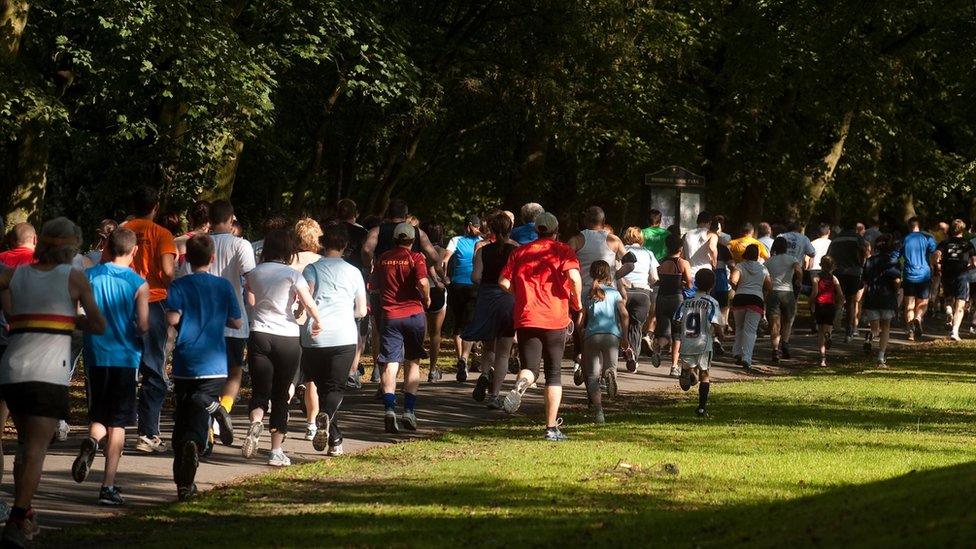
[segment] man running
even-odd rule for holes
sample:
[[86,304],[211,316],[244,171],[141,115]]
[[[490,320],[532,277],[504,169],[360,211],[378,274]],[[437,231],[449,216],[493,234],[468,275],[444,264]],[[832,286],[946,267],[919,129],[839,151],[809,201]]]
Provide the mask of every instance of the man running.
[[856,228],[842,230],[830,243],[827,254],[833,259],[835,267],[834,274],[840,283],[844,295],[846,319],[845,342],[850,343],[857,334],[864,287],[862,277],[864,263],[869,254],[869,246],[866,240],[858,233]]
[[477,287],[472,280],[475,252],[481,239],[481,219],[476,215],[470,215],[465,222],[464,234],[451,238],[447,245],[441,269],[449,275],[449,284],[447,290],[447,313],[452,319],[457,360],[456,365],[456,378],[459,383],[467,380],[468,360],[474,341],[463,341],[460,335],[471,320],[477,293]]
[[700,212],[697,218],[697,227],[687,232],[683,238],[684,258],[689,262],[692,279],[700,269],[714,269],[718,260],[718,235],[709,231],[713,216],[707,212]]
[[757,229],[757,240],[765,246],[767,250],[771,250],[774,241],[773,230],[771,226],[768,222],[759,222]]
[[909,233],[904,239],[900,255],[904,261],[904,282],[903,287],[905,306],[905,316],[908,340],[921,340],[923,332],[922,326],[929,302],[932,274],[933,255],[936,250],[937,244],[932,236],[921,231],[921,223],[918,217],[912,217],[909,221]]
[[543,364],[546,379],[545,400],[546,426],[545,439],[556,442],[568,439],[559,429],[561,422],[558,416],[562,393],[560,367],[564,351],[570,309],[582,310],[581,295],[582,286],[578,261],[572,248],[557,241],[558,221],[551,213],[540,213],[535,220],[538,239],[513,251],[501,273],[498,284],[515,295],[514,319],[519,343],[520,362],[523,368],[518,375],[515,388],[505,397],[504,408],[507,413],[518,411],[524,393],[538,377],[540,360]]
[[787,253],[791,255],[798,260],[804,269],[808,268],[811,260],[816,255],[816,251],[808,237],[803,232],[803,227],[799,222],[791,221],[788,225],[788,230],[778,236],[785,238],[787,242]]
[[938,267],[941,273],[943,289],[947,307],[951,306],[950,329],[950,339],[954,341],[960,341],[959,331],[965,312],[966,304],[969,299],[969,292],[970,272],[976,265],[976,250],[971,242],[963,237],[966,229],[966,223],[960,219],[955,219],[949,229],[949,236],[938,245],[935,254]]
[[[343,199],[336,202],[336,216],[346,228],[348,237],[347,245],[343,252],[343,259],[356,268],[362,273],[365,281],[368,275],[364,267],[362,250],[369,231],[358,223],[359,212],[357,204],[352,199]],[[360,336],[352,366],[347,384],[357,388],[361,386],[360,377],[358,369],[361,356],[365,346],[365,342],[369,334],[369,321],[358,316],[356,320]]]
[[745,249],[752,244],[756,244],[759,246],[760,262],[768,260],[770,256],[769,252],[771,248],[768,248],[759,240],[754,237],[755,230],[753,224],[746,222],[741,225],[739,233],[739,237],[731,241],[728,246],[733,258],[736,263],[742,262]]
[[533,241],[538,238],[535,228],[535,224],[537,216],[545,211],[540,204],[534,202],[523,205],[520,212],[523,225],[514,228],[511,234],[511,239],[518,243],[519,245],[523,245]]
[[644,247],[649,250],[654,254],[656,260],[659,262],[668,256],[666,242],[669,233],[666,228],[661,227],[662,217],[662,213],[658,210],[652,209],[649,214],[649,226],[641,230],[644,240]]
[[0,263],[9,268],[15,268],[21,265],[27,265],[34,262],[34,254],[37,241],[37,236],[35,228],[29,223],[23,222],[15,225],[11,231],[15,245],[9,250],[0,253]]

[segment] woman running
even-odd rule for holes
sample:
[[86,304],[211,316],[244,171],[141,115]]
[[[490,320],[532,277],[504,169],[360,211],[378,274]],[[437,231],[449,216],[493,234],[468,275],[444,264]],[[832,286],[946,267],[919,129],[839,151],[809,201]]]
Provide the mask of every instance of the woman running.
[[298,250],[291,232],[279,228],[266,234],[259,265],[247,274],[245,286],[249,303],[253,303],[248,346],[252,393],[249,405],[250,427],[242,447],[243,456],[250,459],[256,451],[263,426],[262,422],[270,407],[271,452],[268,465],[280,467],[290,465],[290,460],[281,447],[288,430],[289,403],[294,386],[294,380],[301,360],[300,327],[294,313],[296,296],[312,318],[311,334],[316,335],[321,331],[322,323],[305,279],[291,265]]
[[636,259],[633,270],[624,277],[623,282],[627,293],[626,306],[630,318],[629,329],[626,335],[629,345],[625,347],[624,354],[628,372],[636,372],[638,368],[638,353],[643,335],[643,331],[651,308],[651,289],[658,280],[658,262],[652,252],[644,246],[644,238],[642,230],[637,227],[630,227],[625,231],[622,241],[625,246],[626,253],[633,254]]
[[[431,304],[426,308],[427,322],[427,336],[429,340],[429,365],[428,382],[435,383],[441,379],[442,374],[438,366],[438,362],[442,339],[442,331],[447,311],[447,290],[446,286],[437,273],[432,262],[428,258],[427,262]],[[441,262],[448,252],[444,246],[444,229],[441,224],[425,224],[424,229]]]
[[593,282],[589,291],[583,313],[582,324],[585,330],[583,349],[583,366],[587,377],[586,385],[589,401],[594,410],[594,422],[605,423],[600,384],[601,378],[605,381],[608,393],[611,397],[616,395],[616,370],[618,351],[622,345],[625,350],[630,348],[630,344],[624,334],[628,334],[629,315],[627,311],[627,298],[614,288],[614,279],[609,264],[602,260],[597,260],[591,265],[589,275]]
[[772,244],[771,257],[766,261],[765,265],[772,282],[772,286],[767,298],[766,312],[771,334],[772,352],[772,363],[778,363],[781,355],[783,359],[790,359],[789,343],[797,307],[796,298],[794,291],[795,285],[801,281],[803,276],[800,261],[794,256],[788,253],[788,242],[785,238],[777,237]]
[[[307,266],[317,261],[322,257],[319,253],[321,249],[320,240],[323,232],[318,222],[313,219],[307,217],[298,220],[293,228],[299,250],[290,266],[301,274]],[[319,404],[316,387],[313,382],[306,381],[302,368],[297,371],[295,382],[298,387],[298,397],[304,406],[306,423],[305,439],[311,441],[316,433],[316,420],[319,410]],[[308,322],[304,312],[298,318],[299,325],[303,326]]]
[[492,358],[492,362],[482,361],[482,373],[477,382],[473,394],[475,400],[484,401],[488,392],[486,407],[493,409],[502,409],[503,399],[500,395],[501,388],[508,370],[509,358],[514,341],[515,331],[513,318],[514,296],[502,288],[498,283],[501,271],[518,245],[509,238],[512,228],[511,219],[502,212],[497,212],[488,218],[490,232],[494,237],[491,242],[478,248],[475,254],[472,280],[479,285],[472,321],[466,326],[461,338],[467,341],[482,341],[485,351],[483,356]]
[[736,293],[732,301],[732,310],[736,327],[733,354],[737,364],[748,370],[752,367],[754,347],[758,332],[759,322],[763,315],[765,307],[764,294],[770,290],[772,284],[766,268],[759,261],[759,244],[750,244],[745,249],[742,262],[738,263],[731,277],[731,284]]
[[671,344],[671,363],[670,376],[677,377],[682,373],[678,363],[680,343],[677,336],[674,317],[683,299],[684,290],[693,286],[690,264],[681,257],[683,245],[681,238],[671,234],[666,239],[667,256],[658,266],[658,293],[655,310],[655,339],[652,346],[652,366],[660,367],[662,349],[670,340]]
[[304,269],[303,275],[310,289],[319,318],[329,318],[329,329],[315,335],[307,323],[302,332],[302,369],[307,379],[318,391],[317,400],[324,407],[315,418],[316,431],[312,441],[313,448],[318,451],[328,450],[330,456],[341,456],[343,438],[337,422],[337,413],[342,401],[347,378],[357,356],[358,330],[357,321],[367,314],[367,296],[361,272],[342,258],[349,241],[349,234],[345,223],[326,224],[321,241],[325,256]]
[[[92,334],[101,334],[105,331],[106,322],[95,302],[91,287],[84,272],[72,269],[71,264],[81,245],[81,230],[70,220],[60,217],[44,223],[35,251],[36,263],[0,272],[0,291],[9,290],[9,335],[8,346],[0,362],[0,392],[9,409],[18,433],[19,445],[14,463],[14,504],[2,535],[3,545],[26,546],[38,529],[31,503],[38,487],[48,446],[55,434],[59,420],[68,418],[70,373],[72,331],[77,328]],[[79,302],[86,315],[77,316]]]

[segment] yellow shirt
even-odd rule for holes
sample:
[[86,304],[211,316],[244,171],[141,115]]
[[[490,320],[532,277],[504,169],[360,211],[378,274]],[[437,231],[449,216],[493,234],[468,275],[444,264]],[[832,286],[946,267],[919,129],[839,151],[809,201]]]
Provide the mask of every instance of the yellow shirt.
[[759,256],[761,260],[765,260],[769,258],[769,252],[763,243],[752,237],[741,237],[730,242],[729,247],[732,255],[736,263],[742,262],[744,252],[749,245],[756,244],[759,249]]

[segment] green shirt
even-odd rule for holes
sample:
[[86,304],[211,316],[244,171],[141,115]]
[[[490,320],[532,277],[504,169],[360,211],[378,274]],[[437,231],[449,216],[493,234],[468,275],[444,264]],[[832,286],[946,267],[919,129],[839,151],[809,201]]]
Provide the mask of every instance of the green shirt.
[[642,233],[644,238],[644,247],[652,252],[659,262],[668,256],[666,246],[666,241],[669,234],[668,230],[659,226],[657,227],[650,227],[642,229]]

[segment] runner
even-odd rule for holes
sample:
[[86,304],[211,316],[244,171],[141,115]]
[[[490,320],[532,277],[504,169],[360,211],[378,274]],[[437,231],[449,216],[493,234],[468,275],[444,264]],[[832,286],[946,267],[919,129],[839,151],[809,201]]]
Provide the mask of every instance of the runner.
[[863,278],[866,286],[864,301],[865,319],[870,323],[870,330],[865,338],[864,347],[865,353],[870,355],[872,348],[871,343],[873,339],[877,339],[879,343],[876,365],[880,367],[886,367],[886,350],[888,346],[891,322],[896,317],[898,305],[897,301],[898,291],[902,278],[901,271],[897,262],[896,248],[890,235],[882,234],[876,238],[874,246],[875,252],[865,263]]
[[910,341],[921,340],[923,333],[923,322],[927,310],[932,282],[932,266],[937,245],[934,238],[930,235],[921,231],[921,223],[918,217],[912,217],[909,221],[909,233],[904,239],[901,251],[901,256],[904,262],[904,286],[905,316],[907,336]]
[[562,422],[558,415],[562,393],[560,368],[565,348],[566,333],[570,310],[581,310],[581,280],[579,272],[579,262],[572,248],[555,240],[558,233],[558,221],[551,213],[540,213],[535,220],[538,239],[515,250],[500,274],[499,285],[515,295],[514,316],[522,369],[518,374],[515,388],[505,397],[504,410],[511,414],[519,409],[524,392],[538,379],[539,365],[543,361],[546,382],[545,397],[546,429],[545,440],[562,441],[568,439],[559,428]]
[[[348,235],[348,243],[343,253],[343,259],[361,271],[365,282],[369,273],[364,269],[362,249],[369,232],[367,228],[357,222],[359,216],[358,205],[352,199],[342,199],[336,203],[336,217],[344,224]],[[354,358],[347,383],[351,388],[361,388],[361,376],[366,370],[360,368],[360,361],[365,348],[365,342],[369,339],[370,323],[362,317],[358,317],[357,323],[359,332],[359,337],[356,354]]]
[[524,245],[530,243],[538,238],[535,228],[536,218],[545,211],[539,203],[528,203],[523,205],[520,211],[522,222],[523,224],[513,229],[511,234],[511,238],[520,245]]
[[772,355],[772,363],[778,363],[781,355],[783,359],[791,359],[789,343],[797,307],[797,297],[794,291],[796,284],[802,277],[802,273],[799,261],[787,252],[788,242],[781,236],[774,240],[772,251],[772,256],[765,264],[772,283],[771,289],[767,295],[766,311],[771,333]]
[[[65,365],[70,364],[72,332],[76,328],[94,334],[104,333],[106,323],[94,299],[91,287],[84,273],[72,269],[71,262],[81,246],[81,230],[66,218],[60,217],[44,223],[34,253],[37,263],[0,272],[0,291],[9,290],[5,307],[8,311],[9,344],[0,361],[0,393],[7,405],[17,430],[18,448],[14,460],[14,504],[2,535],[3,546],[25,547],[39,529],[31,504],[39,484],[48,447],[54,436],[60,419],[68,418],[70,373]],[[86,315],[77,316],[79,303]]]
[[174,239],[177,251],[177,265],[182,268],[185,262],[186,245],[186,241],[196,234],[207,234],[210,230],[210,202],[202,200],[193,204],[187,213],[187,219],[189,227],[189,231]]
[[739,237],[729,243],[729,249],[732,255],[733,260],[737,263],[742,262],[745,249],[751,244],[755,244],[759,246],[760,262],[764,262],[769,259],[770,255],[769,250],[762,242],[754,237],[754,228],[751,223],[747,222],[742,224],[739,233]]
[[0,263],[7,267],[12,269],[22,265],[28,265],[35,262],[35,250],[37,243],[37,236],[35,228],[29,223],[24,222],[15,224],[10,233],[13,239],[13,247],[6,251],[0,253]]
[[865,239],[858,234],[856,229],[844,229],[832,240],[827,253],[833,260],[835,268],[835,277],[839,280],[845,299],[846,326],[845,337],[845,342],[850,343],[857,336],[863,290],[862,270],[864,262],[869,254],[870,247]]
[[813,291],[811,299],[815,305],[814,315],[818,329],[818,345],[821,367],[826,367],[827,352],[831,346],[831,335],[839,308],[844,307],[844,294],[839,281],[833,273],[834,269],[834,262],[832,256],[828,255],[821,259],[821,271],[813,281]]
[[307,267],[303,273],[321,319],[327,319],[327,329],[313,335],[310,324],[306,323],[302,331],[302,369],[308,379],[314,382],[322,409],[316,417],[316,433],[312,440],[313,448],[317,451],[327,450],[329,456],[338,456],[343,454],[343,438],[338,423],[337,413],[342,401],[348,373],[355,367],[361,339],[356,325],[367,313],[367,294],[360,270],[344,261],[349,238],[348,225],[332,223],[325,226],[321,241],[325,256]]
[[768,222],[760,222],[757,227],[757,240],[764,245],[767,251],[771,249],[773,241],[774,241],[773,230],[771,226]]
[[114,220],[108,219],[104,219],[99,224],[96,230],[97,239],[90,250],[84,255],[92,265],[99,265],[102,261],[102,252],[107,242],[108,238],[118,225]]
[[512,227],[511,219],[503,213],[495,213],[488,220],[494,240],[478,249],[475,256],[472,279],[479,286],[473,319],[461,336],[467,341],[482,341],[484,346],[492,350],[493,364],[483,363],[482,371],[473,393],[474,400],[483,401],[487,395],[486,406],[490,409],[502,409],[503,399],[499,396],[507,371],[515,334],[513,318],[514,298],[498,284],[500,273],[518,244],[509,238]]
[[200,456],[210,443],[209,432],[212,419],[216,417],[223,418],[226,428],[220,434],[233,433],[227,412],[219,400],[228,376],[228,352],[225,328],[241,329],[243,322],[243,314],[240,304],[240,294],[229,281],[210,273],[217,252],[212,237],[199,233],[187,241],[186,263],[191,268],[191,274],[180,277],[171,286],[166,303],[168,323],[179,330],[173,356],[173,374],[175,385],[175,404],[172,440],[174,448],[173,472],[179,501],[194,497],[197,491],[194,481]]
[[619,349],[629,349],[628,339],[623,336],[629,332],[629,315],[627,311],[626,296],[613,287],[615,283],[610,265],[601,259],[592,263],[588,277],[592,280],[588,293],[581,323],[586,332],[583,347],[583,361],[586,378],[586,388],[589,401],[594,413],[594,422],[600,424],[605,423],[605,416],[602,403],[601,380],[605,383],[610,396],[616,396],[617,391],[616,372]]
[[713,216],[707,212],[700,212],[697,218],[697,228],[689,231],[683,236],[684,257],[690,266],[692,278],[700,270],[705,268],[712,269],[717,265],[717,249],[718,237],[709,230]]
[[[427,321],[427,337],[429,341],[429,364],[428,383],[435,383],[441,380],[442,376],[438,363],[442,342],[442,331],[447,312],[447,289],[442,281],[435,275],[436,271],[429,258],[427,262],[431,300],[431,304],[426,307]],[[424,230],[441,259],[446,256],[446,250],[443,245],[444,235],[443,226],[439,224],[426,224]],[[437,263],[443,263],[443,259]]]
[[398,419],[395,412],[396,402],[396,378],[400,363],[404,364],[403,386],[404,400],[404,411],[400,419],[406,429],[415,431],[417,427],[415,407],[420,380],[419,361],[428,357],[423,347],[425,330],[425,307],[430,305],[429,283],[427,277],[427,268],[423,255],[410,250],[421,232],[407,222],[402,222],[393,227],[392,236],[395,247],[379,256],[370,286],[378,290],[383,319],[380,337],[381,341],[377,361],[385,366],[382,372],[382,387],[385,410],[384,420],[387,433],[399,433]]
[[649,213],[649,226],[643,229],[642,234],[644,243],[644,247],[652,252],[658,262],[662,261],[668,256],[666,242],[668,234],[667,229],[661,227],[662,218],[662,214],[659,210],[653,209]]
[[721,321],[719,303],[710,295],[715,277],[714,272],[704,269],[696,273],[695,286],[698,289],[695,296],[683,302],[673,317],[680,327],[676,336],[681,342],[681,372],[678,385],[685,391],[699,383],[699,401],[696,413],[699,417],[705,416],[708,396],[710,391],[710,382],[709,373],[712,356],[713,342],[716,337],[721,337]]
[[668,255],[658,266],[658,293],[655,312],[656,320],[652,353],[652,364],[655,368],[660,366],[662,350],[667,343],[671,342],[671,364],[670,375],[677,378],[680,374],[679,359],[680,341],[678,331],[679,327],[673,319],[683,299],[685,290],[693,286],[690,264],[681,257],[683,246],[680,238],[672,234],[666,241]]
[[771,289],[772,283],[766,268],[759,261],[761,244],[749,244],[743,254],[743,262],[737,263],[731,277],[731,284],[735,291],[735,295],[732,301],[732,310],[736,327],[733,353],[737,365],[741,365],[747,370],[751,368],[753,363],[753,353],[760,320],[763,316],[765,304],[764,294]]
[[819,272],[822,259],[827,254],[831,241],[830,237],[831,233],[831,229],[830,225],[826,223],[821,223],[818,228],[818,238],[814,239],[811,243],[815,251],[815,253],[809,264],[809,268],[804,270],[803,293],[809,295],[812,290],[812,280]]
[[[322,229],[318,222],[313,219],[306,217],[298,220],[294,226],[294,234],[296,241],[298,253],[293,256],[291,267],[301,274],[307,266],[322,258],[319,253],[321,250],[320,239],[323,233]],[[316,432],[316,425],[315,420],[319,411],[319,403],[316,389],[313,382],[307,382],[302,370],[298,367],[295,378],[296,390],[295,398],[304,405],[306,425],[305,439],[312,441]],[[298,324],[303,327],[308,320],[304,310],[297,318]]]
[[784,238],[787,242],[787,253],[791,255],[799,261],[801,266],[804,270],[809,267],[809,263],[816,254],[816,250],[813,246],[810,240],[803,232],[803,225],[795,221],[790,221],[787,227],[787,231],[777,236]]
[[[719,355],[724,354],[725,350],[721,341],[724,336],[724,327],[728,325],[728,318],[730,310],[730,300],[731,286],[729,281],[730,275],[729,269],[736,265],[730,249],[730,244],[723,243],[722,232],[723,216],[716,216],[710,227],[710,232],[718,237],[716,245],[717,253],[717,262],[714,270],[715,278],[711,292],[712,296],[720,306],[720,314],[719,333],[715,334],[715,339],[712,346]],[[759,247],[761,253],[763,248]]]
[[456,378],[459,383],[467,380],[468,362],[473,342],[462,340],[461,334],[472,318],[477,292],[477,288],[471,278],[476,248],[481,240],[481,219],[476,215],[469,215],[466,221],[463,235],[455,236],[449,240],[440,270],[448,274],[447,303],[448,315],[452,320],[456,350]]
[[[262,235],[267,234],[273,230],[289,228],[290,224],[289,221],[285,218],[281,216],[272,216],[267,218],[262,225]],[[255,257],[260,257],[263,247],[263,236],[262,239],[253,242],[252,247],[253,253]],[[234,228],[231,223],[231,228]]]
[[976,250],[971,242],[963,237],[966,229],[966,223],[959,218],[952,222],[948,237],[938,244],[935,254],[935,259],[942,277],[943,292],[947,301],[947,305],[952,307],[949,326],[951,328],[949,338],[954,341],[961,340],[959,333],[969,295],[970,270],[976,267]]
[[622,279],[627,292],[626,306],[629,317],[629,329],[626,335],[628,344],[624,351],[627,370],[632,373],[638,370],[638,356],[647,323],[653,308],[653,300],[657,293],[651,291],[658,279],[657,271],[659,264],[653,252],[646,248],[643,233],[638,227],[631,227],[626,230],[622,239],[627,254],[632,254],[635,258],[634,269]]
[[[248,300],[253,306],[250,316],[250,331],[248,343],[249,368],[252,384],[252,391],[248,407],[250,426],[242,448],[243,457],[250,458],[255,454],[263,427],[263,417],[270,412],[271,449],[268,465],[278,467],[288,466],[292,463],[281,447],[288,431],[289,404],[301,362],[300,324],[294,313],[295,306],[300,304],[310,317],[310,332],[313,337],[321,332],[323,324],[304,277],[294,267],[298,246],[291,231],[279,229],[268,233],[265,237],[260,264],[247,273],[245,286]],[[301,232],[321,233],[307,225]]]
[[[131,268],[149,284],[149,330],[142,335],[142,355],[139,369],[140,383],[138,398],[138,439],[135,449],[145,453],[156,453],[165,452],[167,447],[160,437],[160,415],[168,388],[167,377],[165,372],[168,328],[165,303],[167,288],[174,279],[177,250],[171,232],[153,222],[158,210],[159,200],[156,190],[150,187],[140,187],[133,196],[135,218],[125,222],[122,226],[136,233],[138,246]],[[102,262],[111,261],[107,253],[103,253]]]
[[137,237],[130,229],[122,228],[111,232],[105,244],[113,260],[88,269],[86,274],[92,288],[95,302],[107,320],[105,332],[101,335],[86,334],[84,338],[85,370],[88,386],[89,427],[88,436],[82,443],[77,457],[72,466],[72,478],[81,484],[87,478],[101,442],[105,440],[105,471],[97,502],[104,505],[123,505],[125,501],[114,482],[125,440],[125,428],[136,425],[136,406],[137,374],[142,352],[138,342],[139,335],[149,329],[149,288],[145,280],[130,269],[137,247]]

